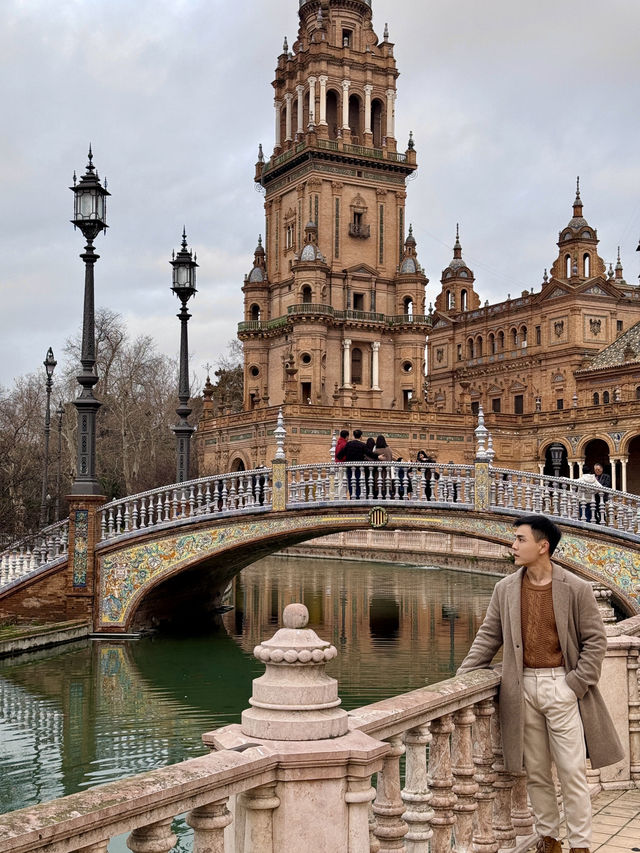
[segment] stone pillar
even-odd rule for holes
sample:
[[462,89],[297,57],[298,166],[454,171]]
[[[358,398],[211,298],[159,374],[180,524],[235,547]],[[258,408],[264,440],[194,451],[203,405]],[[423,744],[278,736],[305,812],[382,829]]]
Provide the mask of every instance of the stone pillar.
[[474,493],[475,509],[478,511],[483,511],[488,509],[490,500],[490,482],[489,463],[486,461],[475,461],[475,488]]
[[498,715],[494,715],[492,719],[492,744],[494,755],[494,763],[493,768],[496,775],[494,785],[496,796],[494,807],[494,828],[499,848],[514,847],[516,835],[511,816],[511,796],[513,784],[513,776],[505,769],[502,745],[500,724]]
[[432,739],[428,722],[423,726],[408,731],[405,736],[406,762],[405,787],[401,794],[406,810],[403,817],[409,828],[405,840],[406,853],[429,853],[429,842],[433,835],[430,823],[433,813],[431,806],[431,794],[427,772],[426,747]]
[[474,709],[476,720],[473,729],[473,755],[476,772],[475,778],[480,786],[476,795],[478,806],[473,836],[473,850],[477,853],[496,853],[498,845],[493,827],[493,809],[496,793],[494,788],[495,776],[493,769],[493,753],[491,741],[491,719],[495,710],[493,699],[486,699],[475,705]]
[[351,340],[346,338],[343,342],[343,370],[344,376],[343,387],[351,389]]
[[384,758],[393,748],[357,730],[349,732],[347,714],[340,706],[336,681],[325,673],[325,664],[337,656],[336,648],[307,628],[308,610],[301,604],[291,604],[283,611],[284,626],[271,638],[256,646],[253,655],[266,666],[265,674],[254,680],[251,707],[243,712],[241,725],[228,726],[203,737],[205,743],[216,749],[258,748],[261,756],[276,759],[268,782],[238,797],[236,815],[236,840],[241,839],[242,853],[299,853],[306,850],[316,853],[363,853],[371,850],[368,806],[374,794],[371,784],[371,774],[382,770]]
[[349,120],[349,89],[352,81],[347,80],[342,80],[342,87],[343,92],[342,101],[342,127],[343,131],[350,131]]
[[315,86],[317,78],[312,76],[308,78],[309,88],[309,125],[311,128],[315,127]]
[[372,377],[371,386],[372,390],[377,391],[381,390],[379,386],[379,360],[380,342],[374,342],[371,344],[372,350]]
[[95,596],[97,592],[96,583],[95,546],[101,539],[101,519],[99,510],[106,500],[104,496],[82,496],[72,495],[67,497],[69,508],[69,543],[66,585],[66,619],[92,618]]
[[375,835],[380,843],[380,853],[391,853],[395,850],[404,851],[405,847],[403,839],[408,830],[407,824],[401,819],[405,809],[401,796],[400,771],[400,758],[404,752],[404,746],[399,736],[389,739],[391,749],[385,758],[382,770],[378,775],[377,794],[372,808],[376,819]]
[[292,141],[292,109],[293,93],[285,93],[286,111],[286,117],[285,121],[286,133],[285,141]]
[[433,833],[431,848],[432,853],[450,853],[452,828],[455,822],[453,807],[456,798],[453,792],[453,779],[451,769],[450,736],[454,729],[451,713],[434,720],[431,724],[433,739],[430,749],[429,770],[432,780],[431,785],[433,794],[431,804],[434,812],[431,822]]
[[372,135],[371,120],[371,97],[373,90],[373,86],[369,84],[364,85],[365,101],[364,109],[365,113],[364,118],[364,131],[365,135]]
[[126,844],[133,853],[168,853],[177,844],[177,838],[172,829],[172,819],[168,818],[133,830],[127,839]]
[[224,853],[224,830],[232,821],[232,817],[226,805],[227,801],[223,800],[191,810],[186,817],[186,823],[194,829],[193,853]]
[[319,125],[325,127],[327,126],[326,114],[327,98],[327,92],[326,88],[328,80],[328,76],[322,75],[318,77],[320,87],[320,97],[319,108],[320,110]]
[[612,489],[616,490],[618,488],[617,481],[617,469],[616,462],[619,460],[615,457],[610,459],[611,467],[611,477]]
[[627,491],[627,471],[628,457],[620,457],[621,464],[622,476],[621,490],[625,492]]
[[275,149],[281,149],[281,110],[282,102],[277,99],[274,100],[275,116]]
[[395,139],[395,107],[394,107],[396,96],[396,92],[392,89],[388,89],[386,93],[387,99],[387,118],[386,135],[387,139]]
[[[637,767],[640,757],[635,750],[640,747],[636,732],[633,740],[635,756],[631,754],[632,741],[630,735],[630,716],[637,717],[638,709],[636,705],[637,688],[630,693],[629,686],[629,661],[637,661],[640,644],[640,637],[615,635],[608,637],[608,646],[599,683],[599,687],[626,753],[624,758],[618,763],[600,769],[600,776],[603,787],[607,787],[607,782],[612,787],[630,778],[632,761]],[[615,626],[611,626],[607,631],[616,631]],[[634,730],[638,724],[634,720]]]
[[528,804],[526,782],[526,773],[514,773],[512,776],[514,780],[512,791],[511,804],[511,819],[517,836],[525,836],[533,833],[533,814]]
[[538,465],[539,471],[539,475],[542,476],[544,475],[544,467],[545,467],[544,463],[540,463],[539,461]]
[[468,707],[457,711],[454,715],[455,728],[452,739],[452,770],[454,779],[453,790],[457,797],[454,807],[454,813],[457,817],[456,824],[456,842],[460,849],[471,850],[474,818],[477,807],[475,796],[480,788],[474,777],[474,770],[471,727],[476,719],[472,709]]
[[297,97],[297,126],[296,133],[301,136],[304,132],[304,125],[303,121],[304,117],[304,88],[301,84],[296,87]]

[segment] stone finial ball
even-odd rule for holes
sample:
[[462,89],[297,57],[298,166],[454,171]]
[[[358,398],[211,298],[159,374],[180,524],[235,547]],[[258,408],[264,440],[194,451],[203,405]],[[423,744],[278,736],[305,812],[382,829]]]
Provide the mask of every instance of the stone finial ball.
[[283,612],[283,622],[285,627],[291,629],[295,629],[304,628],[308,623],[309,615],[307,607],[300,603],[294,603],[287,606]]

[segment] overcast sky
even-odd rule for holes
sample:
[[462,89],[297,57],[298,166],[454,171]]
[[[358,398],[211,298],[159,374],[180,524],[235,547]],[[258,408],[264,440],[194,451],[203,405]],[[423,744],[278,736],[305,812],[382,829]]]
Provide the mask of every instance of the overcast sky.
[[[65,340],[80,327],[83,289],[82,236],[71,227],[73,170],[83,174],[89,141],[98,171],[109,183],[108,233],[97,239],[96,304],[121,312],[131,333],[153,335],[159,350],[175,357],[178,350],[178,301],[171,292],[169,259],[185,224],[200,265],[197,298],[191,302],[190,343],[193,371],[217,360],[242,318],[242,280],[251,265],[258,234],[263,232],[263,201],[252,180],[259,141],[269,155],[273,145],[273,75],[285,34],[292,45],[298,28],[297,0],[1,0],[2,111],[0,141],[0,282],[0,386],[40,367],[49,345],[61,356]],[[576,175],[580,174],[585,216],[599,232],[601,257],[614,262],[619,243],[627,281],[638,283],[640,222],[640,87],[638,54],[639,0],[455,0],[373,0],[374,27],[380,38],[387,21],[398,64],[397,134],[402,151],[413,129],[420,169],[408,186],[407,220],[413,222],[420,260],[429,278],[428,301],[433,301],[460,221],[463,255],[474,271],[481,300],[497,301],[541,285],[543,269],[555,261],[558,232],[570,219]]]

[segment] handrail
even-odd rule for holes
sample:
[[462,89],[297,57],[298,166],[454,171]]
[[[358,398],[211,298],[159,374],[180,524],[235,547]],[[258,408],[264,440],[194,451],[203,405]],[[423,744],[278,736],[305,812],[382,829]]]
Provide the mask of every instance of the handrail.
[[0,553],[0,588],[38,569],[44,568],[66,556],[68,552],[69,538],[69,519],[66,518],[16,542]]

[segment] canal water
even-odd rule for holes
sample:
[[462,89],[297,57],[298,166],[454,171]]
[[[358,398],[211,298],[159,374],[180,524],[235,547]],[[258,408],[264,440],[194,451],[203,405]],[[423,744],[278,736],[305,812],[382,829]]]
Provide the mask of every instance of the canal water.
[[223,628],[192,636],[155,635],[132,641],[86,641],[0,663],[0,814],[205,753],[201,733],[240,720],[240,712],[248,706],[252,680],[265,670],[251,655],[256,643],[273,635],[281,623],[281,612],[288,603],[301,600],[309,608],[311,628],[338,648],[339,655],[327,668],[338,681],[344,708],[350,709],[450,677],[464,656],[483,617],[496,577],[434,568],[311,558],[269,557],[245,569],[234,581]]

